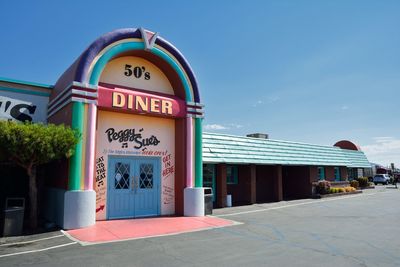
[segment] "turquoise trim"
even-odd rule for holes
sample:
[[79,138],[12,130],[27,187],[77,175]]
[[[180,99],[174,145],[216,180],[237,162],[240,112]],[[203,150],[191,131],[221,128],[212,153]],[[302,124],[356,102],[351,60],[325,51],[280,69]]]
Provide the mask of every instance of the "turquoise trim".
[[318,179],[320,180],[324,180],[325,178],[325,168],[323,167],[318,167]]
[[20,93],[32,95],[36,95],[49,97],[50,95],[50,93],[38,92],[22,89],[12,88],[4,87],[0,87],[0,91],[7,91],[16,93]]
[[109,61],[115,56],[121,53],[131,50],[144,50],[145,46],[143,42],[127,42],[129,43],[124,43],[116,45],[111,48],[100,57],[93,68],[90,79],[89,80],[89,84],[96,85],[98,84],[100,77],[101,74],[104,68]]
[[181,70],[176,62],[164,52],[156,48],[153,48],[152,50],[153,54],[155,54],[162,58],[170,64],[178,74],[180,78],[183,83],[186,95],[186,101],[193,101],[194,103],[194,99],[191,93],[189,85],[185,76]]
[[32,86],[41,87],[49,89],[53,89],[55,87],[52,85],[44,84],[32,82],[23,81],[19,80],[13,79],[8,78],[0,77],[0,81],[3,82],[8,82],[21,84],[26,85]]
[[[82,136],[79,141],[75,147],[75,151],[74,155],[70,158],[69,181],[68,186],[70,190],[81,190],[81,180],[82,164],[83,160],[82,157],[83,147]],[[84,104],[81,102],[73,102],[72,109],[72,128],[78,130],[80,134],[83,134],[83,126]]]
[[[143,42],[128,42],[124,43],[118,44],[112,47],[104,53],[96,63],[94,67],[90,78],[89,83],[93,85],[97,85],[99,81],[101,73],[108,62],[114,57],[119,54],[132,50],[144,50],[145,46]],[[186,101],[194,101],[190,89],[189,84],[184,74],[175,61],[165,53],[157,48],[154,48],[150,51],[154,54],[165,60],[178,74],[183,84],[185,91],[186,97]]]

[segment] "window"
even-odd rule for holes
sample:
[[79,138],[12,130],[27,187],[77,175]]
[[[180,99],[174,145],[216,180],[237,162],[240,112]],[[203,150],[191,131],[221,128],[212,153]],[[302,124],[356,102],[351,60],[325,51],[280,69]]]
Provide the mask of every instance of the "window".
[[348,180],[351,181],[357,178],[357,169],[355,168],[348,168]]
[[216,196],[215,177],[216,173],[215,169],[215,165],[211,164],[204,164],[203,167],[203,187],[208,187],[212,188],[213,192],[213,201],[216,201]]
[[140,169],[139,184],[139,188],[142,189],[152,189],[153,187],[153,164],[140,164]]
[[318,179],[320,180],[324,180],[325,178],[325,171],[324,167],[318,167]]
[[340,167],[334,167],[334,171],[335,181],[339,181],[341,180]]
[[215,165],[209,164],[205,164],[203,167],[203,186],[206,187],[213,187],[213,183],[215,174]]
[[226,170],[227,176],[227,184],[238,184],[238,167],[236,166],[230,166],[228,165]]
[[114,189],[129,189],[130,179],[130,165],[129,163],[117,162],[115,164],[115,172],[114,179],[115,185]]

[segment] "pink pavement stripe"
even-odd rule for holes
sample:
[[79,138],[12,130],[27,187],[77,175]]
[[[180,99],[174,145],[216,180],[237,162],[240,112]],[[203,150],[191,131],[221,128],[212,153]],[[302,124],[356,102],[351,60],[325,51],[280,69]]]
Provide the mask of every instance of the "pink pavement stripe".
[[164,235],[177,234],[187,232],[233,225],[233,221],[212,217],[204,216],[206,217],[164,217],[121,220],[97,221],[95,225],[87,228],[66,231],[68,234],[74,238],[82,242],[91,243],[108,242],[128,239],[141,238]]

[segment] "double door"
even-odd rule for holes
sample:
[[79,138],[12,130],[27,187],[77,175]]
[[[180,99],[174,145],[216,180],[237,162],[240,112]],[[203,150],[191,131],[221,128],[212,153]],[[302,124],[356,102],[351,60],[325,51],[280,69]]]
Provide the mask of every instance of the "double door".
[[160,158],[130,157],[118,157],[110,156],[108,163],[108,186],[107,219],[130,218],[160,215]]

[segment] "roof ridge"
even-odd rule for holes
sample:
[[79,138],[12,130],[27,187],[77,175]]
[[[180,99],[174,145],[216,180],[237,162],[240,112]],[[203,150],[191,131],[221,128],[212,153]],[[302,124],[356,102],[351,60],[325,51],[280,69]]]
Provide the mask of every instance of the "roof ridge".
[[237,135],[223,134],[215,133],[203,132],[203,136],[205,134],[220,136],[223,136],[237,138],[252,140],[263,142],[280,142],[292,144],[309,145],[313,146],[317,146],[327,148],[339,149],[344,150],[338,147],[325,145],[308,143],[304,142],[292,141],[283,140],[275,139],[264,139],[253,137],[241,136]]
[[41,83],[25,81],[8,78],[2,77],[0,77],[0,82],[4,82],[15,83],[19,84],[32,86],[44,88],[51,89],[55,88],[54,87],[54,85],[45,84]]
[[210,162],[248,163],[259,164],[273,164],[294,165],[298,164],[302,165],[329,166],[340,166],[368,168],[370,165],[363,151],[357,151],[339,148],[339,147],[288,141],[269,139],[261,139],[249,137],[224,134],[210,133],[203,133],[203,162]]

